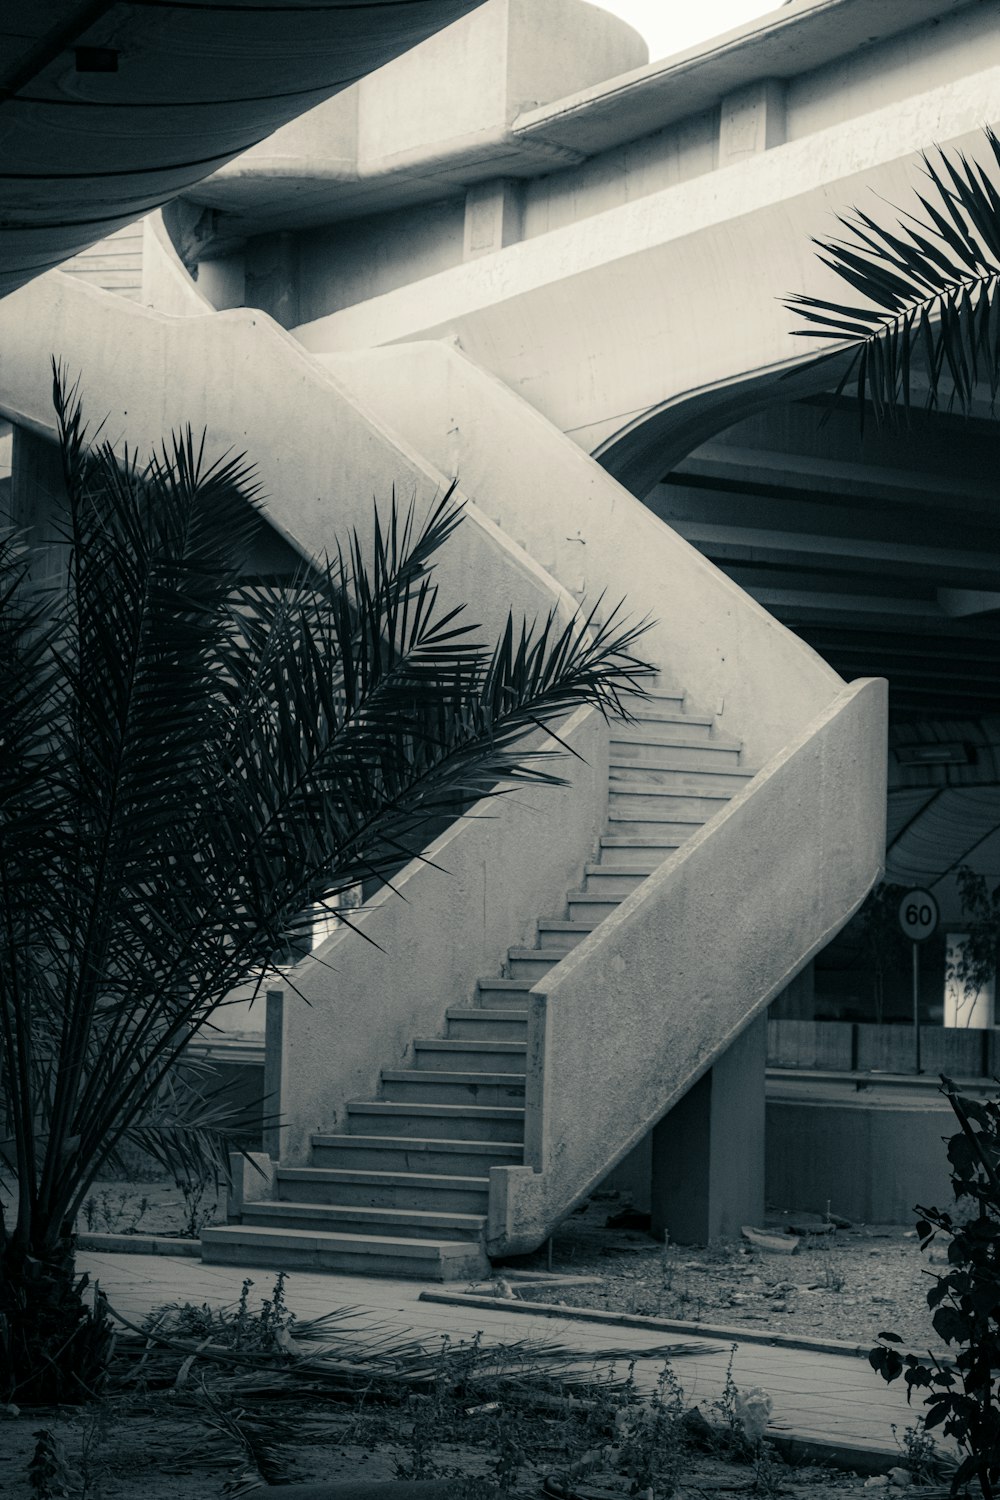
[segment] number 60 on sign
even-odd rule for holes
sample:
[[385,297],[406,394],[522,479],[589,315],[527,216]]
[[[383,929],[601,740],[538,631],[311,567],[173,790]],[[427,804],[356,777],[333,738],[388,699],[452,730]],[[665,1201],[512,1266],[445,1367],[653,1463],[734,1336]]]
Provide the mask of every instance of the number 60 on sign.
[[939,909],[935,897],[928,891],[921,889],[915,889],[907,892],[901,900],[898,911],[898,918],[901,929],[905,937],[914,942],[921,942],[931,937],[936,930],[939,922]]

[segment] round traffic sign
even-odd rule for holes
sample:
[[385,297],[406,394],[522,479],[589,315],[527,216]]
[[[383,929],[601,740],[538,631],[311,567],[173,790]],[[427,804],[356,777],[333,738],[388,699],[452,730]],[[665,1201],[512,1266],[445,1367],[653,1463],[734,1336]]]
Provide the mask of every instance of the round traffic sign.
[[907,892],[901,900],[898,911],[898,920],[904,936],[914,942],[921,942],[931,937],[937,928],[939,920],[939,909],[936,899],[928,890],[915,889]]

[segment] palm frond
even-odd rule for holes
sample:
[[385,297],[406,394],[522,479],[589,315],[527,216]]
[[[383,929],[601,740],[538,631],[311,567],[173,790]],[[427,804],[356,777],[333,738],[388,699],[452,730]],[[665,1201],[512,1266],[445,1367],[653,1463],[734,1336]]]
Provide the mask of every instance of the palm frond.
[[877,422],[889,422],[910,411],[922,383],[927,407],[946,406],[968,414],[982,387],[994,404],[1000,387],[1000,192],[989,174],[1000,172],[1000,138],[988,127],[985,132],[990,154],[989,169],[964,154],[923,156],[923,169],[931,187],[916,195],[919,211],[897,210],[897,221],[889,227],[858,208],[838,218],[849,236],[816,241],[821,261],[862,299],[841,302],[797,293],[785,302],[808,326],[792,329],[798,337],[838,342],[838,348],[821,354],[812,366],[845,359],[836,388],[837,396],[854,383],[863,418],[869,402]]

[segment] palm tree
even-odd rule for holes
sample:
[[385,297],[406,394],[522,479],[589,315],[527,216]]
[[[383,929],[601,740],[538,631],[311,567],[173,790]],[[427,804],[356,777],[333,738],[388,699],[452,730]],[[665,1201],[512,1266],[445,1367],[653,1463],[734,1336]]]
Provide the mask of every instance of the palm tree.
[[109,1328],[74,1280],[72,1225],[96,1175],[128,1139],[177,1172],[220,1166],[231,1108],[213,1094],[185,1051],[236,985],[263,979],[276,952],[349,885],[386,878],[421,847],[430,824],[481,796],[519,781],[554,782],[555,740],[526,745],[526,736],[584,701],[614,715],[651,669],[631,653],[642,627],[579,617],[569,625],[514,626],[489,650],[459,608],[442,609],[433,582],[433,560],[462,518],[449,494],[419,526],[411,515],[377,524],[370,557],[359,541],[290,577],[249,577],[245,561],[261,522],[252,474],[241,458],[209,465],[188,431],[144,464],[86,436],[77,395],[55,370],[54,390],[67,498],[59,543],[36,578],[31,554],[13,533],[0,538],[0,1155],[13,1181],[14,1202],[0,1213],[0,1400],[34,1403],[80,1399],[99,1387],[108,1358]]
[[994,403],[1000,386],[1000,186],[990,177],[1000,175],[1000,138],[988,127],[984,133],[991,158],[988,168],[962,154],[922,158],[929,188],[915,194],[914,212],[899,210],[897,219],[887,227],[859,208],[839,218],[849,237],[816,242],[822,260],[862,299],[843,303],[805,295],[792,296],[786,303],[810,325],[793,331],[799,336],[839,342],[838,348],[819,357],[816,363],[845,359],[836,394],[854,382],[862,418],[869,402],[877,422],[893,421],[921,396],[930,409],[944,404],[967,415],[984,387]]

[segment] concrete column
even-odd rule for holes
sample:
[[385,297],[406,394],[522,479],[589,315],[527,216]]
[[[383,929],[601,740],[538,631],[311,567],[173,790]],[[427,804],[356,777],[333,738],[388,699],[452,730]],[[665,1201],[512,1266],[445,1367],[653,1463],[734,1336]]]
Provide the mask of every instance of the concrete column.
[[722,1057],[654,1128],[652,1144],[651,1203],[653,1233],[683,1244],[706,1244],[713,1240],[738,1236],[742,1223],[760,1224],[764,1212],[766,1014],[762,1014],[743,1032]]
[[522,188],[519,182],[508,179],[495,179],[469,187],[466,196],[463,258],[467,260],[491,253],[522,239]]
[[723,98],[720,107],[718,167],[724,167],[781,144],[786,140],[785,88],[782,80],[766,79],[747,86]]
[[12,435],[9,518],[12,524],[26,536],[30,548],[32,573],[38,582],[58,577],[65,572],[67,544],[57,539],[57,524],[64,514],[65,489],[61,455],[55,442],[15,424]]

